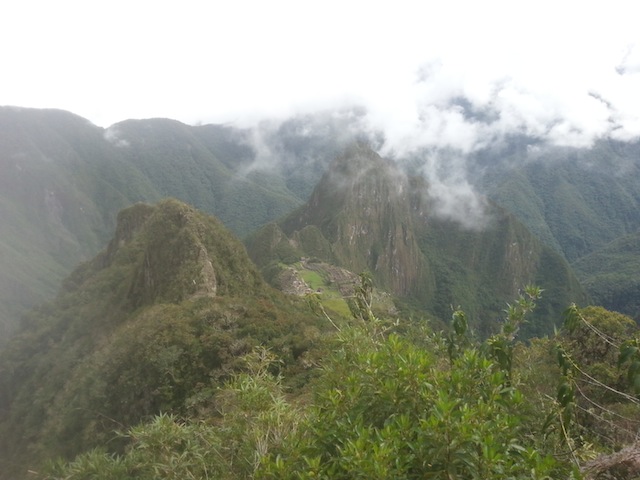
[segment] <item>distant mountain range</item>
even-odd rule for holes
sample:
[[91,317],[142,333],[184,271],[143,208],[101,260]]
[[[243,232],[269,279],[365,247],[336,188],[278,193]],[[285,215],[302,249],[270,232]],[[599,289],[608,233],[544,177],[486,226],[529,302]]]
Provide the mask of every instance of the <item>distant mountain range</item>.
[[104,130],[75,115],[62,111],[0,108],[0,221],[3,227],[0,242],[0,338],[6,338],[15,327],[21,313],[55,294],[61,281],[79,261],[91,258],[105,245],[114,227],[117,211],[137,201],[156,201],[169,196],[177,197],[207,212],[214,213],[239,235],[243,236],[265,223],[289,212],[304,201],[299,192],[312,188],[301,170],[287,177],[294,184],[290,190],[282,176],[274,173],[247,170],[256,157],[247,138],[249,132],[218,126],[192,127],[170,120],[126,121]]
[[568,303],[596,303],[639,317],[640,279],[640,146],[603,141],[589,150],[549,148],[527,139],[512,139],[499,148],[479,152],[468,160],[468,178],[474,181],[482,218],[470,223],[442,213],[432,183],[415,168],[417,157],[385,159],[376,152],[385,139],[359,133],[356,116],[308,116],[246,130],[225,126],[190,126],[164,119],[125,121],[105,130],[65,111],[0,108],[0,291],[0,478],[19,478],[24,470],[56,456],[70,458],[86,449],[111,442],[113,430],[128,427],[163,411],[185,416],[215,415],[212,399],[221,381],[239,369],[238,358],[260,344],[274,350],[292,381],[307,374],[307,368],[322,351],[321,338],[330,325],[299,294],[312,293],[332,316],[346,317],[358,272],[370,272],[385,316],[416,324],[427,318],[435,328],[447,323],[453,308],[463,307],[480,337],[494,331],[506,305],[528,283],[545,289],[535,313],[521,331],[523,338],[550,333]]
[[488,155],[477,163],[482,165],[483,171],[478,176],[478,187],[495,201],[517,215],[541,240],[560,252],[571,262],[596,251],[615,239],[624,235],[637,232],[640,227],[640,143],[625,143],[606,140],[601,140],[590,149],[537,147],[522,140],[514,141],[504,155]]
[[275,224],[266,226],[247,239],[250,256],[272,277],[275,264],[282,269],[304,257],[337,264],[356,272],[370,271],[378,286],[445,320],[457,305],[463,305],[482,335],[491,332],[495,320],[501,317],[506,302],[527,284],[538,284],[549,293],[539,307],[539,317],[528,326],[528,335],[551,332],[553,321],[571,301],[586,302],[586,297],[568,264],[559,254],[543,244],[513,215],[490,202],[486,207],[487,225],[477,229],[464,228],[452,220],[439,218],[430,204],[428,193],[429,186],[423,179],[406,176],[394,162],[383,159],[366,145],[354,145],[332,163],[306,204]]
[[[62,280],[79,261],[87,260],[103,248],[115,226],[117,211],[137,201],[155,202],[166,197],[174,197],[216,216],[241,238],[303,206],[332,161],[359,139],[374,147],[384,144],[384,137],[360,134],[357,127],[358,113],[343,115],[326,114],[294,118],[280,123],[265,123],[252,130],[218,125],[190,126],[167,119],[127,120],[104,130],[69,112],[4,107],[0,109],[0,216],[3,231],[0,240],[0,325],[3,341],[15,330],[21,313],[53,296]],[[520,137],[475,154],[468,162],[470,179],[479,191],[510,212],[543,242],[572,263],[595,252],[620,236],[636,233],[640,225],[640,145],[602,141],[591,149],[552,148]],[[597,271],[576,270],[594,298],[599,298],[593,278]],[[458,290],[452,299],[442,300],[441,312],[446,302],[461,303],[471,294]],[[391,288],[394,282],[405,282],[404,293],[412,289],[407,278],[380,280]],[[424,251],[427,247],[414,231],[411,249]],[[353,268],[368,265],[359,254],[352,252]],[[432,290],[435,277],[430,274],[419,280]],[[389,215],[407,216],[406,205],[400,210],[386,209]],[[631,276],[622,295],[639,279],[635,273],[626,273]],[[421,270],[433,272],[438,260]],[[445,261],[440,270],[454,268]],[[399,165],[411,162],[396,158]],[[386,247],[381,240],[376,248]]]

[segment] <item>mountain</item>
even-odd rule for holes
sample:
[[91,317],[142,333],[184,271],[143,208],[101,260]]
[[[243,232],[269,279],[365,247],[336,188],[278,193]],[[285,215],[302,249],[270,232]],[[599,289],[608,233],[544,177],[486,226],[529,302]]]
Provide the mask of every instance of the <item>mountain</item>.
[[[276,127],[264,128],[258,142],[250,131],[221,125],[190,126],[167,119],[131,120],[103,129],[76,115],[65,111],[0,107],[0,223],[2,227],[0,241],[0,348],[16,329],[22,312],[53,297],[61,281],[81,261],[89,259],[105,246],[115,225],[117,212],[138,201],[154,202],[168,196],[178,198],[218,217],[238,235],[243,236],[260,226],[289,212],[304,201],[299,195],[309,191],[321,175],[322,159],[317,153],[322,148],[321,136],[309,133],[310,119],[291,120]],[[279,168],[254,168],[265,154],[257,152],[258,146],[270,152],[269,163]],[[299,156],[300,168],[294,169],[290,165]],[[308,145],[299,141],[303,131]]]
[[79,266],[65,281],[57,298],[27,315],[23,331],[12,339],[0,354],[0,478],[11,478],[28,466],[35,467],[44,460],[60,455],[68,458],[95,445],[109,443],[113,430],[125,428],[160,412],[195,415],[202,411],[212,416],[210,403],[218,383],[237,367],[237,358],[260,344],[272,349],[288,365],[294,365],[319,333],[306,303],[296,297],[287,297],[266,285],[247,255],[244,246],[219,221],[175,200],[165,200],[156,205],[138,204],[119,212],[115,234],[107,247],[92,260]]
[[15,328],[19,315],[28,308],[52,297],[58,288],[60,282],[78,262],[89,258],[104,246],[119,210],[141,199],[154,200],[160,197],[148,180],[124,160],[115,147],[104,139],[102,130],[80,117],[63,111],[22,109],[0,107],[0,222],[2,229],[0,240],[0,345]]
[[598,250],[618,237],[640,230],[640,142],[623,143],[610,140],[600,140],[591,148],[578,148],[539,146],[529,139],[519,139],[513,141],[501,150],[488,150],[479,155],[476,162],[480,167],[477,173],[477,187],[497,203],[515,214],[544,242],[553,247],[571,262]]
[[335,259],[337,263],[357,272],[367,270],[373,271],[380,286],[400,295],[408,295],[425,287],[429,292],[428,265],[420,254],[418,242],[413,233],[409,189],[401,173],[391,161],[385,161],[366,146],[356,144],[336,159],[315,189],[306,205],[286,218],[282,223],[283,232],[293,237],[306,250],[310,244],[310,253],[318,253],[315,238],[318,233],[331,247],[327,260]]
[[540,145],[530,139],[523,138],[511,141],[503,150],[483,152],[475,161],[480,167],[477,173],[477,187],[497,203],[515,214],[538,238],[561,254],[570,262],[595,303],[626,314],[638,319],[638,274],[634,267],[637,263],[633,245],[640,229],[640,142],[618,142],[611,140],[600,140],[591,148],[552,147]]
[[[323,328],[304,301],[268,287],[235,235],[247,236],[246,247],[266,278],[275,283],[293,285],[295,293],[316,292],[333,313],[349,314],[343,298],[359,272],[368,270],[381,290],[375,294],[392,317],[403,307],[445,321],[457,305],[466,311],[476,332],[483,336],[494,330],[505,306],[527,282],[545,289],[535,314],[522,330],[523,337],[549,333],[569,302],[585,303],[588,299],[566,260],[570,260],[595,301],[637,316],[637,267],[640,143],[599,142],[591,149],[551,148],[523,138],[500,149],[482,151],[471,159],[470,174],[483,194],[483,213],[458,211],[453,218],[443,216],[432,185],[422,177],[409,175],[400,167],[406,159],[385,160],[375,152],[385,139],[358,134],[358,112],[300,117],[261,125],[251,130],[219,125],[189,126],[167,119],[129,120],[104,129],[66,111],[0,108],[0,463],[0,478],[11,478],[57,454],[67,458],[95,445],[106,444],[115,452],[122,447],[110,434],[163,411],[186,417],[216,417],[210,402],[219,383],[238,368],[238,357],[256,345],[269,346],[285,363],[280,367],[297,373]],[[181,201],[193,204],[221,220],[205,215]],[[460,214],[471,217],[471,223],[454,220]],[[167,195],[179,198],[151,205]],[[30,306],[39,306],[18,319]]]
[[608,309],[626,314],[640,322],[640,231],[632,234],[622,236],[609,243],[602,248],[577,260],[573,266],[582,283],[590,294],[595,304],[603,306]]
[[[170,195],[218,217],[235,233],[243,238],[261,226],[285,216],[308,200],[332,160],[357,138],[363,138],[377,149],[385,144],[382,135],[362,134],[366,111],[349,110],[294,117],[283,121],[266,121],[249,130],[227,125],[189,126],[169,119],[127,120],[104,130],[69,112],[0,107],[0,313],[0,348],[15,329],[23,311],[53,297],[59,284],[78,262],[89,259],[107,244],[119,210],[138,201],[155,202]],[[591,149],[550,147],[523,136],[471,155],[467,163],[468,175],[479,191],[517,217],[537,237],[573,263],[619,237],[639,231],[640,144],[601,140]],[[418,264],[413,272],[428,291],[434,279],[417,271],[433,271],[433,260],[428,268]],[[302,234],[319,240],[316,249],[328,247],[309,227]],[[390,207],[394,218],[407,215],[400,203]],[[341,254],[357,258],[355,244]],[[419,154],[413,160],[419,164],[425,160]],[[364,266],[368,260],[359,259],[356,266]],[[407,159],[397,158],[399,165]],[[384,227],[389,233],[395,227]]]
[[269,278],[275,277],[273,271],[306,256],[333,263],[355,272],[370,270],[378,286],[410,301],[442,318],[449,318],[452,307],[460,305],[470,314],[481,334],[488,333],[502,313],[505,303],[528,283],[536,283],[549,292],[540,305],[537,320],[526,327],[528,334],[549,332],[564,306],[573,301],[585,302],[586,296],[565,260],[535,237],[511,214],[494,204],[487,203],[487,223],[481,228],[465,227],[453,220],[442,218],[435,212],[428,193],[429,186],[423,179],[406,177],[393,162],[383,159],[366,145],[356,144],[333,162],[306,204],[278,222],[264,227],[247,239],[249,253]]
[[287,188],[280,176],[264,172],[257,175],[249,171],[256,155],[245,132],[219,126],[209,126],[192,127],[173,120],[161,119],[130,120],[116,124],[108,129],[108,137],[118,146],[123,157],[152,183],[161,196],[178,198],[204,211],[214,214],[238,235],[244,236],[271,219],[284,215],[300,204],[301,200]]

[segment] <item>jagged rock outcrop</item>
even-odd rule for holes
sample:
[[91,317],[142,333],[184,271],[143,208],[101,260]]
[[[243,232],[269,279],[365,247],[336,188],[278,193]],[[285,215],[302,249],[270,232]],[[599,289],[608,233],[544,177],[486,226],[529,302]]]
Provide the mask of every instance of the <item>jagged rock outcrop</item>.
[[248,239],[247,246],[254,261],[272,278],[279,264],[293,263],[303,257],[317,258],[355,272],[370,271],[378,287],[404,298],[445,320],[449,318],[452,308],[459,306],[465,309],[482,334],[490,332],[503,312],[505,303],[517,296],[520,289],[533,282],[547,291],[538,309],[539,318],[526,327],[528,334],[549,332],[558,316],[568,303],[585,301],[586,296],[565,260],[535,237],[511,214],[485,199],[481,222],[468,222],[473,228],[440,214],[434,206],[428,182],[419,177],[409,177],[393,162],[382,158],[366,145],[356,144],[336,159],[317,186],[307,203],[277,223],[266,226]]
[[609,479],[631,480],[639,478],[640,472],[640,442],[636,442],[625,447],[619,451],[611,454],[601,455],[585,464],[581,469],[583,475],[586,480]]
[[163,411],[184,414],[207,406],[219,382],[233,370],[238,357],[260,344],[271,348],[292,365],[310,344],[300,332],[315,321],[305,301],[284,295],[268,286],[248,257],[244,245],[216,219],[172,198],[156,205],[136,204],[120,212],[114,237],[104,251],[90,261],[80,265],[66,280],[57,299],[25,317],[25,330],[9,342],[5,350],[0,351],[0,478],[22,478],[28,465],[36,466],[46,459],[61,455],[68,458],[99,443],[109,444],[113,430],[124,428]]
[[[354,272],[371,271],[381,288],[385,288],[399,295],[406,296],[416,292],[416,286],[432,286],[428,263],[421,253],[414,231],[412,218],[410,213],[409,190],[407,179],[391,162],[383,159],[369,148],[363,145],[354,145],[334,161],[331,167],[316,188],[307,204],[282,221],[282,229],[291,238],[295,238],[303,251],[327,261],[332,261]],[[315,227],[317,231],[315,237],[308,234],[309,230]],[[314,246],[325,243],[324,251]]]

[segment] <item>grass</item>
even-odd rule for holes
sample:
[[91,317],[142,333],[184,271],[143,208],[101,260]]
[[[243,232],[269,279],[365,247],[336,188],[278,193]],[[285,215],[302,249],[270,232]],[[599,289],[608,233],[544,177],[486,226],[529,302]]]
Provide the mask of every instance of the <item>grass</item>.
[[[303,267],[302,263],[298,262],[292,267],[296,268],[300,276],[311,289],[319,293],[319,298],[322,304],[326,309],[344,317],[351,317],[351,312],[346,299],[336,285],[327,280],[331,275],[321,270],[310,270]],[[391,312],[396,309],[391,296],[383,292],[374,291],[375,305],[382,310]],[[322,264],[315,264],[316,268]]]
[[320,274],[314,271],[302,269],[298,271],[300,275],[307,285],[313,290],[324,289],[328,288],[326,281]]
[[331,310],[337,313],[342,316],[347,317],[351,316],[351,312],[348,305],[346,301],[342,298],[321,297],[322,304],[327,310]]

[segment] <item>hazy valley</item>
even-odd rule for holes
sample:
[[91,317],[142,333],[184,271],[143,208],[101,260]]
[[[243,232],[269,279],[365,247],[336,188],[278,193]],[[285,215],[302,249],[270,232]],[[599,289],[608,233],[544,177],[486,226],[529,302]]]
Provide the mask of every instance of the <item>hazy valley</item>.
[[[114,439],[113,430],[123,431],[167,412],[183,419],[208,419],[230,435],[242,415],[227,404],[218,389],[246,370],[242,360],[264,346],[279,360],[252,377],[268,383],[267,411],[275,416],[271,400],[306,396],[320,384],[333,392],[342,379],[336,352],[344,352],[343,362],[394,361],[393,347],[411,353],[423,341],[427,352],[449,352],[449,368],[426,356],[432,376],[501,370],[504,379],[487,376],[483,389],[509,384],[513,367],[525,393],[529,388],[553,397],[550,336],[563,325],[562,313],[570,304],[608,308],[582,311],[582,317],[613,332],[611,338],[622,341],[637,335],[635,323],[640,319],[639,229],[640,225],[640,143],[599,140],[591,148],[555,147],[527,137],[509,138],[468,155],[463,165],[445,151],[416,150],[404,155],[386,147],[383,133],[361,130],[357,113],[308,115],[243,130],[229,125],[190,126],[168,119],[128,120],[104,129],[66,111],[5,108],[0,108],[0,429],[4,478],[58,456],[68,460],[94,446],[124,455],[137,451],[123,438]],[[346,332],[352,319],[365,325],[361,351],[335,345],[334,331]],[[595,340],[567,331],[564,340],[577,357]],[[517,307],[527,284],[543,289],[534,309]],[[272,442],[294,459],[321,454],[311,448],[286,450],[280,440]],[[515,358],[514,339],[534,341],[520,346],[539,373]],[[430,177],[430,157],[453,169],[441,178]],[[621,374],[592,365],[605,382],[622,382]],[[392,388],[365,384],[377,376],[357,367],[364,390]],[[261,475],[265,478],[287,478],[275,460]],[[481,366],[470,356],[476,345],[494,364]],[[546,449],[534,442],[524,447],[543,452],[535,465],[542,473]],[[632,408],[605,398],[601,401],[627,415]],[[482,410],[477,418],[526,413]],[[466,312],[459,338],[445,332],[457,332],[456,312]],[[607,369],[614,363],[609,351],[595,356]],[[394,346],[394,334],[423,340]],[[317,367],[329,360],[335,373],[318,373]],[[505,318],[518,324],[512,333],[504,332]],[[415,394],[436,403],[437,394],[421,391]],[[521,435],[507,423],[500,426],[507,435]],[[510,398],[498,407],[522,405]],[[282,428],[293,420],[281,412]],[[505,315],[507,303],[517,308]],[[296,413],[294,401],[285,410]],[[630,443],[623,435],[617,445]]]

